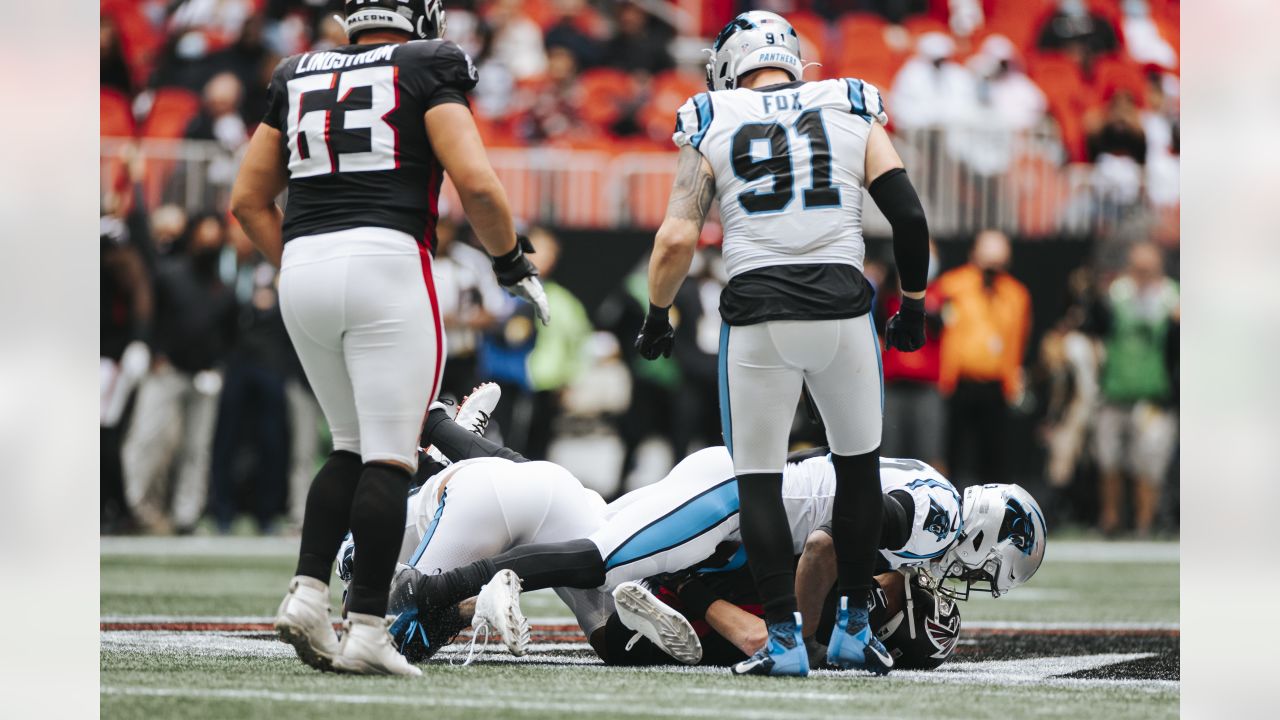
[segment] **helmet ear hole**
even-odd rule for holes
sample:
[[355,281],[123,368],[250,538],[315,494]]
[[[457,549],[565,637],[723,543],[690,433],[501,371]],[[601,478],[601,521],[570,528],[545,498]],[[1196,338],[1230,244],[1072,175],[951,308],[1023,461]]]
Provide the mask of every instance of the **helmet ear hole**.
[[974,536],[971,544],[972,548],[976,551],[981,544],[984,537],[984,531],[980,530]]

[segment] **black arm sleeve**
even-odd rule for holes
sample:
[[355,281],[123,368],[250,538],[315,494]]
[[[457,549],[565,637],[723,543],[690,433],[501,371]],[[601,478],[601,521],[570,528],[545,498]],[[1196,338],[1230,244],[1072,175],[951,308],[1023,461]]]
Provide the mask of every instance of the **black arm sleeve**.
[[903,490],[895,490],[883,495],[884,507],[880,545],[882,549],[894,550],[902,548],[910,538],[914,513],[914,501],[909,493]]
[[870,185],[868,191],[877,206],[883,213],[892,227],[895,259],[898,269],[902,290],[909,292],[918,292],[926,290],[929,258],[929,232],[924,211],[918,196],[904,169],[894,168],[877,177]]

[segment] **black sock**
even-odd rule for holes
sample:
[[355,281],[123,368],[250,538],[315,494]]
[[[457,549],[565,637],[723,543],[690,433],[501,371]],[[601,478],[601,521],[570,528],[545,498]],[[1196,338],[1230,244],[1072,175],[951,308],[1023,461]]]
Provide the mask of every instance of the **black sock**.
[[328,584],[336,554],[348,530],[352,500],[361,475],[362,465],[360,455],[341,450],[332,452],[313,480],[307,495],[296,574],[314,578]]
[[737,477],[740,501],[740,532],[756,587],[763,601],[766,621],[770,624],[793,621],[797,605],[794,589],[795,573],[791,533],[781,495],[782,473],[741,474]]
[[469,564],[444,573],[420,578],[417,593],[425,607],[444,607],[474,596],[499,570],[510,569],[521,579],[522,590],[528,591],[551,587],[565,587],[587,589],[599,587],[605,580],[604,562],[596,545],[586,538],[567,542],[535,544],[520,546],[496,556]]
[[873,581],[874,565],[878,550],[885,507],[879,479],[879,447],[871,452],[859,455],[845,456],[833,455],[832,460],[836,476],[836,486],[832,516],[833,537],[837,559],[838,585],[841,594],[848,596],[852,605],[864,604],[869,600]]
[[510,460],[514,462],[527,462],[526,458],[514,451],[476,434],[456,424],[443,409],[435,408],[429,412],[422,435],[422,446],[434,445],[445,457],[454,462],[480,457],[496,457]]
[[411,476],[407,469],[387,464],[371,463],[366,465],[352,502],[350,521],[354,544],[358,548],[359,562],[355,563],[351,584],[348,590],[348,609],[352,612],[381,616],[385,615],[391,580],[402,544],[406,515],[406,499]]

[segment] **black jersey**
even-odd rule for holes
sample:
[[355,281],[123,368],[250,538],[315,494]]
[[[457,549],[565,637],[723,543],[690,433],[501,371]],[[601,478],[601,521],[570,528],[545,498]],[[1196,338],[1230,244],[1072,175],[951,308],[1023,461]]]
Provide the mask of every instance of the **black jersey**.
[[404,231],[434,250],[434,230],[443,171],[429,144],[423,117],[429,108],[448,102],[467,104],[465,93],[475,86],[478,76],[470,57],[455,44],[438,39],[398,43],[344,46],[325,51],[291,56],[278,65],[271,80],[264,123],[283,132],[289,175],[289,192],[283,224],[284,242],[297,237],[367,226],[384,227]]

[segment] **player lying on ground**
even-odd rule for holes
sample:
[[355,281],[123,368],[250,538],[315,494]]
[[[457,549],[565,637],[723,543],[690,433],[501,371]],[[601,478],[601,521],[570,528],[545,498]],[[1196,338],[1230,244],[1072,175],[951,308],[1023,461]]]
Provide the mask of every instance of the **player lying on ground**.
[[[608,599],[563,588],[614,590],[629,582],[719,561],[720,571],[740,568],[746,563],[736,537],[736,487],[727,450],[710,447],[683,460],[664,480],[626,495],[605,508],[595,493],[584,489],[571,474],[553,463],[504,463],[494,455],[520,461],[520,455],[460,429],[440,410],[431,411],[426,435],[446,455],[466,460],[435,474],[411,500],[401,559],[414,565],[398,572],[395,585],[401,597],[391,611],[402,610],[395,624],[397,645],[416,658],[424,658],[468,624],[454,604],[479,593],[491,576],[504,576],[486,588],[512,605],[504,609],[485,602],[480,620],[497,629],[513,652],[522,653],[528,635],[515,599],[518,584],[497,562],[523,568],[542,587],[558,587],[598,652],[608,660],[610,643],[596,633],[608,622]],[[885,517],[881,564],[887,569],[943,558],[948,567],[962,528],[960,496],[940,474],[917,460],[882,460]],[[998,594],[1031,576],[1043,554],[1043,522],[1026,521],[1002,530],[1000,517],[973,551],[946,573],[953,576],[986,565]],[[787,468],[785,486],[795,554],[812,547],[829,517],[835,479],[826,451],[797,454]],[[682,637],[659,642],[683,662],[696,661],[696,638]],[[819,607],[834,578],[834,554],[828,554],[821,575],[827,584],[813,591]],[[526,546],[593,524],[598,528],[578,540]],[[1017,486],[989,486],[984,492],[1019,496],[1039,516],[1033,500]],[[1028,568],[1016,567],[1018,582],[999,569],[1017,561],[1006,556],[1015,543]],[[483,557],[494,548],[508,550],[490,560]],[[486,395],[497,387],[484,385],[472,397]],[[471,414],[472,399],[467,400],[458,417]],[[349,566],[351,558],[347,548],[339,565]],[[978,493],[966,492],[966,499],[975,506]],[[993,521],[984,510],[980,522],[991,526]],[[475,529],[484,527],[493,534],[481,537]],[[988,498],[979,504],[988,509],[995,506]]]

